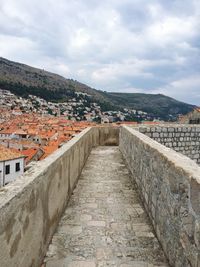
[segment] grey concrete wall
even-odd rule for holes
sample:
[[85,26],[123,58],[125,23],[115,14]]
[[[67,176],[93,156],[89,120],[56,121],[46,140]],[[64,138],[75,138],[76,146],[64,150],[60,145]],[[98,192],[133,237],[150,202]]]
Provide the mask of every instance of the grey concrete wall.
[[119,128],[103,127],[94,127],[85,130],[75,137],[65,145],[43,161],[39,162],[24,175],[14,182],[5,187],[0,189],[0,267],[39,267],[42,261],[49,243],[61,216],[63,211],[74,188],[76,186],[77,180],[93,146],[102,145],[117,145],[119,140]]
[[107,127],[98,127],[99,135],[99,145],[105,146],[109,145],[113,146],[117,145],[118,147],[119,143],[119,127],[105,126]]
[[49,242],[61,215],[63,210],[76,183],[77,179],[95,141],[95,132],[91,129],[87,129],[81,133],[49,157],[36,165],[36,166],[15,182],[4,188],[0,193],[0,242],[1,246],[0,253],[0,267],[20,267],[39,266],[44,255]]
[[136,180],[143,202],[151,220],[157,235],[168,258],[172,266],[181,267],[196,267],[200,266],[200,167],[193,161],[187,157],[173,150],[162,145],[132,128],[126,126],[121,128],[120,133],[120,149],[135,180]]
[[200,126],[196,125],[179,125],[175,126],[171,125],[172,126],[165,126],[139,127],[139,131],[150,137],[160,143],[168,147],[172,148],[176,151],[181,153],[187,156],[192,159],[199,164],[200,164]]

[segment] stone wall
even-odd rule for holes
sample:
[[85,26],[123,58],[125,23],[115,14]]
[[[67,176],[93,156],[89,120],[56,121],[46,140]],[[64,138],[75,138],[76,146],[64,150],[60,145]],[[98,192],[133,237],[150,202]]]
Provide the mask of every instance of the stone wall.
[[99,132],[99,145],[103,146],[116,145],[118,146],[119,144],[119,127],[116,127],[109,126],[105,127],[97,127]]
[[[162,145],[132,128],[124,126],[120,132],[120,149],[135,180],[136,180],[145,207],[151,220],[158,238],[172,266],[179,267],[187,267],[189,266],[196,267],[200,266],[200,168],[196,163],[187,157],[173,150]],[[154,131],[153,133],[158,133]]]
[[181,153],[187,156],[192,159],[199,164],[200,164],[200,126],[182,125],[175,126],[171,125],[172,126],[168,126],[138,127],[139,131],[150,137],[160,143],[168,147],[172,148],[176,151]]
[[65,145],[43,161],[39,162],[32,168],[14,182],[5,187],[0,189],[0,242],[1,246],[0,253],[0,267],[38,267],[41,263],[49,243],[62,214],[62,213],[75,186],[78,178],[90,152],[93,146],[101,144],[108,144],[117,145],[118,142],[119,128],[102,127],[100,128],[88,128],[75,137]]

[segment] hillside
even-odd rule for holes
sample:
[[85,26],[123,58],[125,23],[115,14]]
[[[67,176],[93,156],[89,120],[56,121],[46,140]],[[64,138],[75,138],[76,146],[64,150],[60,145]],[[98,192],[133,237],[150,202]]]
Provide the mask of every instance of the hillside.
[[160,94],[156,94],[128,93],[108,93],[107,96],[112,102],[115,105],[117,105],[129,108],[133,107],[138,110],[142,110],[148,113],[153,114],[158,114],[163,118],[167,119],[169,114],[175,115],[176,114],[184,114],[188,113],[189,110],[193,110],[194,106],[176,100],[170,97]]
[[114,106],[113,106],[109,99],[105,98],[104,94],[100,91],[93,89],[88,86],[77,81],[71,79],[67,79],[57,74],[52,73],[41,69],[34,68],[24,64],[14,62],[1,57],[0,58],[0,88],[9,90],[14,93],[26,97],[29,93],[43,98],[48,101],[52,101],[61,102],[66,100],[70,97],[74,96],[75,98],[74,92],[82,92],[91,95],[93,99],[101,104],[103,110],[115,110],[119,108]]
[[29,94],[39,96],[49,101],[63,102],[70,97],[75,96],[74,92],[83,92],[91,95],[93,100],[100,104],[102,110],[117,110],[127,108],[142,110],[154,115],[159,116],[163,119],[168,120],[170,115],[175,116],[178,114],[185,114],[191,111],[195,106],[181,102],[169,97],[160,94],[154,95],[150,94],[124,93],[111,93],[94,89],[86,85],[74,80],[65,78],[59,75],[40,69],[34,68],[24,64],[14,62],[0,57],[0,88],[9,90],[14,93],[25,97]]

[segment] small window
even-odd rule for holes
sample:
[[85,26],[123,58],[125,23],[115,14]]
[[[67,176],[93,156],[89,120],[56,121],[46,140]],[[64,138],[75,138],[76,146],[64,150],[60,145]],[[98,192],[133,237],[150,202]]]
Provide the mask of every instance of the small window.
[[15,167],[16,172],[20,171],[20,163],[16,163],[16,169]]
[[10,174],[10,165],[6,165],[5,168],[5,173],[6,175]]

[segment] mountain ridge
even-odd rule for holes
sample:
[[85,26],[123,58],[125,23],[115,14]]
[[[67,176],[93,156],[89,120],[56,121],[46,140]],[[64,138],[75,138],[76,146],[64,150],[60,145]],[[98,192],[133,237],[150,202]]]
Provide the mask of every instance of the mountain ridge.
[[170,97],[160,94],[125,93],[112,92],[108,92],[94,89],[78,81],[72,79],[68,79],[58,74],[37,68],[21,63],[19,63],[0,57],[0,88],[9,90],[18,95],[24,96],[31,94],[42,97],[47,100],[59,102],[67,100],[68,97],[73,95],[76,92],[81,92],[86,93],[91,96],[92,99],[101,105],[102,110],[121,110],[125,108],[141,110],[160,117],[165,120],[169,120],[171,116],[176,116],[179,114],[185,114],[193,110],[195,106],[193,105],[178,101]]

